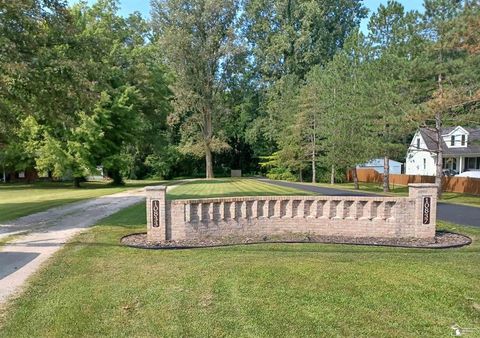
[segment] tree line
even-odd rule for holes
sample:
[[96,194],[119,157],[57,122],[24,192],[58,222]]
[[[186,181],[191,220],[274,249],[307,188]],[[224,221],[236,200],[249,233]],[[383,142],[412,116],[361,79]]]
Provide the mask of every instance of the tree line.
[[[423,13],[408,11],[397,1],[388,1],[370,16],[367,33],[362,33],[358,25],[369,14],[360,0],[152,0],[150,21],[135,13],[125,18],[119,15],[117,0],[100,0],[90,6],[83,2],[69,7],[61,0],[20,0],[13,2],[0,2],[0,157],[10,169],[34,168],[54,178],[72,177],[77,184],[100,164],[116,184],[127,178],[192,176],[224,174],[231,168],[250,173],[265,173],[271,178],[335,182],[352,168],[356,186],[355,165],[382,156],[386,163],[384,189],[388,190],[388,159],[403,159],[411,136],[418,127],[428,127],[440,134],[441,127],[454,124],[479,125],[480,71],[480,5],[478,1],[425,0]],[[436,151],[440,180],[442,151],[440,145]]]

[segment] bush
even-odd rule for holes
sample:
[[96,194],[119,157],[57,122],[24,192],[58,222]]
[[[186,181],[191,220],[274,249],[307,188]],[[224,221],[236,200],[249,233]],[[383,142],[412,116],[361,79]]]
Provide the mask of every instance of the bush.
[[266,173],[267,178],[274,180],[297,181],[297,177],[293,174],[287,169],[283,168],[273,168],[269,170],[267,174]]

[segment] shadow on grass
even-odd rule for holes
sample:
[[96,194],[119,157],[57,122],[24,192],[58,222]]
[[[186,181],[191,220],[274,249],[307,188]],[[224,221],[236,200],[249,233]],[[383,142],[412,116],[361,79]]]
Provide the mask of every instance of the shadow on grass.
[[72,182],[37,182],[32,184],[18,183],[14,183],[0,184],[0,192],[3,191],[15,190],[16,191],[20,190],[37,189],[43,190],[60,189],[70,190],[75,189],[81,190],[84,189],[101,189],[118,187],[113,185],[109,182],[85,182],[81,184],[80,188],[75,188]]
[[114,185],[109,181],[105,181],[83,182],[79,188],[75,188],[72,182],[37,182],[29,184],[25,183],[14,183],[0,184],[0,192],[13,190],[14,191],[34,189],[45,190],[61,189],[70,190],[83,190],[96,189],[119,188],[141,188],[146,186],[159,185],[170,185],[176,182],[172,182],[161,180],[142,180],[136,181],[128,179],[124,185]]
[[177,181],[154,180],[144,181],[132,181],[128,180],[124,186],[126,188],[141,188],[149,186],[154,186],[161,185],[166,186],[173,185],[177,183]]
[[[408,194],[409,192],[409,191],[408,187],[403,186],[401,187],[396,187],[392,186],[391,188],[391,192],[394,193],[401,193]],[[383,188],[380,190],[383,191]]]
[[457,203],[462,203],[469,204],[473,206],[480,206],[480,196],[478,195],[454,193],[450,192],[443,192],[441,201],[449,201]]
[[[370,185],[360,184],[360,189],[357,191],[361,191],[375,193],[384,193],[383,189],[383,185],[379,184],[372,184]],[[409,191],[407,186],[396,185],[391,183],[390,186],[390,192],[388,193],[397,194],[408,194]],[[355,189],[353,183],[349,183],[347,184],[342,184],[341,186],[345,187],[351,190]],[[333,185],[332,188],[336,188]]]
[[240,181],[244,179],[238,178],[223,178],[221,179],[197,179],[189,181],[184,181],[183,185],[210,185],[221,184],[230,183],[236,181]]
[[[469,245],[456,248],[420,248],[379,245],[366,244],[332,243],[291,242],[293,243],[284,242],[271,243],[264,243],[236,244],[225,246],[199,248],[202,249],[226,249],[235,251],[258,252],[267,252],[276,253],[274,252],[291,253],[303,252],[310,253],[332,253],[361,254],[365,253],[388,254],[413,254],[432,255],[460,253],[470,254],[480,252],[480,247]],[[309,246],[319,246],[319,249],[310,249]],[[184,250],[192,250],[190,249],[181,249]]]

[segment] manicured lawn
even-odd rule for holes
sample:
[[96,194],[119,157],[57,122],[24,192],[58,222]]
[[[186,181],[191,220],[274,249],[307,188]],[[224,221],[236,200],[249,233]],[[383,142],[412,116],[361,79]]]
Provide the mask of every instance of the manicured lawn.
[[455,193],[446,192],[442,194],[442,198],[441,201],[444,202],[454,203],[461,204],[469,205],[473,206],[480,207],[480,196],[471,195]]
[[[473,236],[474,245],[459,249],[441,250],[401,249],[339,245],[309,244],[267,244],[184,250],[151,251],[119,246],[119,239],[124,235],[145,230],[145,205],[141,203],[112,216],[78,237],[55,256],[43,270],[33,278],[25,293],[12,303],[7,312],[0,316],[0,337],[34,336],[39,337],[68,337],[89,336],[130,337],[177,336],[194,337],[217,336],[270,336],[279,337],[303,336],[428,337],[451,336],[450,326],[455,323],[463,327],[480,327],[480,244],[480,229],[461,227],[455,229]],[[207,190],[216,185],[235,194],[234,188],[211,182],[205,185],[199,183],[184,185],[172,191],[171,197],[205,196]],[[264,193],[274,194],[275,187],[268,185]],[[253,185],[244,181],[231,183]]]
[[73,188],[72,183],[54,182],[50,182],[30,184],[0,184],[0,222],[6,221],[68,203],[115,193],[128,189],[140,187],[154,183],[154,181],[128,181],[126,185],[122,187],[114,187],[102,182],[96,182],[82,183],[82,188]]
[[[443,192],[441,201],[445,202],[475,206],[480,207],[480,196],[471,195],[467,194],[463,194],[450,192]],[[360,190],[374,193],[383,194],[383,185],[376,183],[360,183]],[[400,185],[391,185],[391,193],[389,193],[393,195],[408,196],[408,187]],[[326,187],[341,188],[350,190],[354,190],[354,186],[353,183],[343,183],[339,184],[332,185],[328,184],[319,184]]]
[[309,193],[290,188],[275,186],[251,179],[234,179],[224,178],[226,179],[200,180],[190,181],[177,187],[170,192],[168,196],[171,199],[179,199],[202,198],[213,197],[228,196],[279,195],[306,195]]

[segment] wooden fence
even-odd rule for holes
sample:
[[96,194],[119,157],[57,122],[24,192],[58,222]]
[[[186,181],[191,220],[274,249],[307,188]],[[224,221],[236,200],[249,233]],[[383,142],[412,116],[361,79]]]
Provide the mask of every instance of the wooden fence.
[[[467,193],[467,194],[480,195],[480,179],[464,177],[443,177],[443,190],[448,192]],[[389,181],[391,185],[407,185],[410,183],[435,183],[435,176],[410,175],[400,174],[390,174]],[[372,183],[383,183],[383,175],[372,169],[357,169],[357,174],[359,182]],[[352,176],[349,172],[348,179],[352,182]]]

